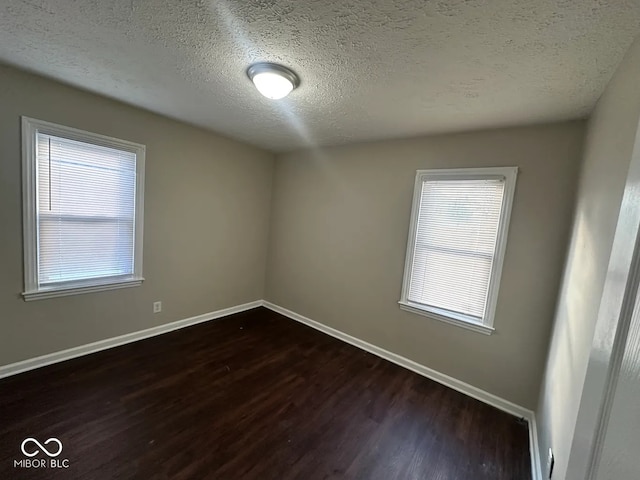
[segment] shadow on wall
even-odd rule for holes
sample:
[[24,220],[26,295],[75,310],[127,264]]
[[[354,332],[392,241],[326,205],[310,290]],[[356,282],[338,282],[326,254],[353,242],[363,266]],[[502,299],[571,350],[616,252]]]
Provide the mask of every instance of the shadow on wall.
[[604,276],[598,272],[596,238],[599,233],[589,228],[595,222],[589,222],[585,214],[586,205],[577,212],[574,231],[567,257],[567,263],[558,302],[556,317],[548,358],[545,380],[542,390],[538,416],[540,437],[540,448],[543,472],[546,471],[546,453],[550,447],[555,450],[555,459],[554,478],[564,479],[567,470],[572,440],[574,433],[586,373],[590,347],[596,326],[587,320],[595,316],[599,307],[602,288],[584,288],[583,279],[592,279]]

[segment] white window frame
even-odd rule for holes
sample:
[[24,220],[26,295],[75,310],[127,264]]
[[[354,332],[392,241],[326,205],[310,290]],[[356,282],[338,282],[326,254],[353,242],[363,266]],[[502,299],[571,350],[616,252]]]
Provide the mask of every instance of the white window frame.
[[[473,168],[418,170],[416,174],[412,207],[401,296],[399,303],[401,309],[432,318],[477,332],[489,335],[495,331],[494,320],[505,253],[506,249],[508,232],[518,169],[517,167],[488,167],[484,168]],[[411,271],[415,247],[417,223],[420,207],[423,182],[427,179],[436,180],[449,180],[482,179],[486,178],[504,178],[505,182],[501,212],[488,291],[484,317],[482,322],[475,321],[464,315],[437,308],[414,303],[408,300]]]
[[[23,116],[21,118],[22,134],[23,219],[24,267],[24,288],[23,297],[26,301],[138,286],[145,280],[142,275],[143,259],[144,169],[145,157],[145,146],[135,143],[52,123]],[[37,136],[39,132],[82,142],[135,153],[136,157],[136,180],[134,242],[134,274],[129,276],[103,279],[88,279],[56,286],[40,287],[38,279],[38,249],[37,194]]]

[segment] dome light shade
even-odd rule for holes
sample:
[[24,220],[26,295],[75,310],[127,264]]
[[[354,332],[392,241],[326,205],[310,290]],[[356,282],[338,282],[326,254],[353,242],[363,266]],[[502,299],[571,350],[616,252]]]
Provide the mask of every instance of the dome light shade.
[[280,65],[269,63],[258,63],[249,67],[247,71],[247,75],[253,82],[258,91],[264,96],[270,99],[280,99],[285,97],[294,89],[299,85],[299,79],[295,73],[289,69]]

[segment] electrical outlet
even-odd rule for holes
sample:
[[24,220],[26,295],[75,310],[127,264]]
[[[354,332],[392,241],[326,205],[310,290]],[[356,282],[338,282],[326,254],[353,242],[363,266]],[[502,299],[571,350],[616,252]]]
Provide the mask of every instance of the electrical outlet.
[[153,311],[154,313],[158,313],[162,311],[162,303],[161,301],[157,301],[153,303]]
[[553,452],[551,448],[550,447],[548,451],[547,466],[548,478],[551,479],[552,477],[555,461]]

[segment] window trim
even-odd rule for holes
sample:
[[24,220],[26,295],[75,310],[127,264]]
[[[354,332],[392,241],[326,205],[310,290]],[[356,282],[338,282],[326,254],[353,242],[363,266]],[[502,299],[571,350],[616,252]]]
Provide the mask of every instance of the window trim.
[[[417,170],[415,179],[409,230],[401,295],[399,306],[403,310],[435,319],[480,333],[490,335],[495,331],[494,324],[495,313],[505,254],[512,207],[515,190],[518,167],[485,167],[477,168],[439,169]],[[447,180],[452,179],[458,180],[491,178],[504,177],[505,183],[501,213],[496,242],[494,257],[487,295],[487,300],[483,322],[476,321],[462,314],[420,304],[408,300],[411,269],[413,262],[417,229],[417,219],[419,212],[422,190],[422,184],[425,179]]]
[[[146,147],[140,144],[57,124],[22,116],[21,121],[22,147],[23,228],[24,268],[24,291],[22,295],[25,301],[42,299],[137,286],[144,281],[142,273],[143,261],[144,188],[145,157]],[[38,245],[36,149],[38,132],[87,143],[136,153],[136,178],[134,240],[134,271],[132,275],[104,278],[96,278],[41,288],[38,283]]]

